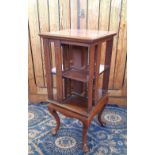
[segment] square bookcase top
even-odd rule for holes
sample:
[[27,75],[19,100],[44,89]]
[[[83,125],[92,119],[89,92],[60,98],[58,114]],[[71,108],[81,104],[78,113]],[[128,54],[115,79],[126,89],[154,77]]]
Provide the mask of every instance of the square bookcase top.
[[51,39],[65,40],[74,41],[86,42],[90,43],[96,41],[109,38],[110,37],[112,37],[117,34],[116,33],[111,31],[98,31],[94,30],[78,29],[67,29],[63,30],[47,32],[44,32],[39,34],[41,37]]

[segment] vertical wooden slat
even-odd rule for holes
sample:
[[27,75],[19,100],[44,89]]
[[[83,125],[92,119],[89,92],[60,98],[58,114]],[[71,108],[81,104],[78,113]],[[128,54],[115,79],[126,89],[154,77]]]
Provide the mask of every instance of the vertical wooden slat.
[[47,0],[38,0],[38,5],[39,19],[40,28],[40,32],[48,32],[49,30],[48,14],[48,5]]
[[59,3],[58,5],[58,0],[49,0],[49,4],[48,2],[49,6],[49,18],[50,24],[49,22],[50,27],[50,31],[54,31],[59,30],[59,9],[58,11],[59,5],[58,7]]
[[51,66],[52,68],[50,58],[51,56],[49,40],[47,39],[43,39],[43,43],[44,49],[45,53],[44,51],[45,56],[45,60],[46,74],[47,83],[48,97],[49,99],[53,99],[53,85],[51,75]]
[[[63,45],[62,51],[63,55],[63,70],[65,71],[69,69],[70,69],[70,51],[71,53],[70,48],[72,48],[68,45]],[[64,92],[65,90],[64,94],[65,98],[69,95],[71,94],[71,80],[66,78],[64,78]]]
[[122,96],[127,96],[127,65],[126,63],[125,72],[124,79],[122,92]]
[[60,29],[70,29],[70,4],[69,0],[59,0],[60,10]]
[[77,0],[70,0],[71,14],[71,29],[77,29],[78,13],[77,15],[77,12],[78,8],[77,7]]
[[42,60],[41,48],[40,43],[40,39],[38,35],[39,31],[39,24],[38,17],[37,2],[36,0],[30,1],[32,0],[29,0],[28,9],[29,26],[30,32],[30,38],[32,50],[33,58],[34,56],[34,62],[33,60],[35,71],[34,69],[36,80],[36,82],[37,86],[42,87],[44,87],[44,82]]
[[[109,30],[112,31],[116,31],[118,33],[119,31],[120,20],[121,16],[120,17],[121,9],[121,0],[112,0],[111,5],[110,20]],[[109,88],[112,89],[113,89],[114,74],[116,55],[117,49],[116,51],[117,47],[118,39],[118,35],[117,33],[117,36],[114,37],[113,45],[112,56],[111,66],[110,73]]]
[[80,24],[80,29],[86,29],[86,25],[87,11],[87,0],[79,0],[80,7],[79,5],[80,11],[81,11],[79,17],[80,15],[80,23],[79,26]]
[[[113,42],[113,37],[112,39],[107,41],[106,44],[106,49],[105,58],[106,56],[105,61],[105,65],[109,66],[111,63],[111,57]],[[110,70],[109,69],[105,71],[103,75],[103,90],[106,91],[108,90],[109,78]]]
[[[39,20],[40,28],[40,32],[48,32],[49,30],[48,14],[48,5],[47,0],[38,0],[38,8]],[[44,75],[45,79],[44,77],[45,82],[45,86],[47,87],[46,78],[45,63],[44,58],[44,51],[43,44],[43,40],[41,40],[41,45],[42,57],[43,69]]]
[[97,50],[95,51],[96,59],[95,74],[96,79],[95,80],[95,102],[99,101],[98,100],[98,95],[99,81],[99,70],[100,64],[101,50],[101,45],[102,45],[100,41],[97,46]]
[[[100,0],[100,11],[99,26],[99,30],[108,31],[109,23],[110,6],[111,0]],[[101,57],[100,61],[102,65],[103,64],[105,63],[105,58],[106,46],[106,42],[103,42],[101,48]],[[102,87],[102,81],[103,81],[101,77],[100,79],[100,87]]]
[[69,45],[63,45],[62,47],[63,61],[63,65],[64,71],[68,70],[70,67],[70,53],[68,53],[72,51],[69,51],[70,47]]
[[[70,19],[71,19],[70,12],[70,0],[59,0],[59,24],[60,22],[59,28],[62,29],[70,29],[70,25],[71,27],[70,22],[71,24]],[[58,100],[60,100],[61,101],[63,97],[62,86],[59,84],[63,84],[62,80],[60,78],[58,82],[58,78],[55,80],[57,80],[57,84]],[[55,47],[55,58],[56,57],[57,57],[56,55],[61,55],[61,53],[57,52]],[[59,64],[57,64],[57,62],[56,63],[56,65],[57,69]],[[59,51],[61,52],[60,48]],[[58,60],[54,60],[56,61]],[[59,72],[61,72],[60,70]]]
[[99,10],[99,0],[94,0],[96,1],[92,0],[89,0],[88,3],[88,29],[91,29],[98,30],[98,24]]
[[[59,0],[48,0],[49,10],[49,23],[50,31],[55,31],[59,30],[59,2],[58,4]],[[51,62],[53,67],[55,67],[55,55],[54,44],[51,44],[51,49],[52,57]],[[56,86],[56,78],[57,77],[53,76],[53,84],[55,88]]]
[[117,53],[115,69],[114,82],[114,89],[121,89],[122,87],[124,75],[125,69],[126,58],[127,46],[127,31],[126,14],[126,0],[123,0],[122,6],[121,19],[119,35],[118,42]]
[[36,88],[35,80],[33,66],[32,57],[30,43],[30,38],[28,41],[28,74],[29,88],[29,93],[34,94],[35,94],[37,89]]
[[[100,3],[100,11],[99,26],[99,30],[108,31],[109,24],[109,20],[110,6],[110,0],[101,0]],[[105,56],[105,52],[106,44],[104,43],[102,43],[101,52],[102,50],[101,55],[101,63],[104,64]]]
[[103,30],[107,31],[108,29],[109,23],[109,19],[110,5],[110,0],[101,0],[100,3],[100,11],[99,26],[99,30]]
[[62,86],[63,88],[62,73],[62,61],[61,52],[60,41],[54,41],[55,53],[56,70],[56,75],[57,89],[57,100],[61,102],[63,98],[63,91]]
[[95,49],[95,45],[90,45],[89,50],[89,75],[88,88],[89,92],[88,90],[88,111],[91,111],[92,107],[93,92],[93,84],[94,70],[94,57]]

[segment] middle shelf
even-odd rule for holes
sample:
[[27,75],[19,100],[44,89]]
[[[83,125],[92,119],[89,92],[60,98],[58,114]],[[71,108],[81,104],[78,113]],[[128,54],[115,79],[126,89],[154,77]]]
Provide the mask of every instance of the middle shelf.
[[82,70],[80,70],[72,68],[72,69],[69,70],[64,72],[63,75],[63,77],[70,79],[71,79],[83,82],[87,82],[89,77],[88,75],[88,71]]
[[[63,77],[70,79],[79,81],[83,82],[87,82],[89,79],[89,71],[85,69],[81,69],[71,68],[69,70],[65,71],[64,70],[62,65],[62,69]],[[109,69],[109,66],[100,64],[99,73],[100,74],[101,74],[108,69]],[[56,74],[56,69],[55,67],[51,69],[51,73],[54,74]]]

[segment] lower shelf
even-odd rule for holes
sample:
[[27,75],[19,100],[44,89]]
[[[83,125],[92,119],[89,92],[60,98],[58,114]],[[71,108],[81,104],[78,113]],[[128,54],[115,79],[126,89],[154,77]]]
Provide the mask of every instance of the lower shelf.
[[[107,92],[108,91],[100,88],[99,88],[97,92],[98,94],[98,100],[96,101],[99,101]],[[82,93],[81,94],[73,91],[72,90],[71,94],[74,95],[88,99],[86,98],[88,98],[87,94],[86,97],[84,92]],[[94,101],[94,97],[95,97],[93,93],[93,99]],[[94,90],[94,89],[93,88],[93,90]]]
[[[88,117],[90,113],[89,114],[87,106],[88,102],[88,99],[84,97],[76,95],[72,95],[68,97],[61,103],[57,102],[58,101],[48,100],[48,102],[50,102],[56,106],[57,106],[64,109],[68,110],[81,115],[87,117]],[[98,103],[102,102],[103,98],[105,98],[106,95],[107,97],[107,93],[105,93],[100,99],[97,103],[92,105],[92,107],[93,105],[92,110],[96,108],[98,105]]]
[[47,100],[50,102],[53,104],[54,104],[60,107],[68,110],[82,115],[87,117],[88,116],[87,105],[87,99],[86,99],[83,97],[78,96],[74,95],[73,95],[69,97],[61,103],[56,102],[52,100]]

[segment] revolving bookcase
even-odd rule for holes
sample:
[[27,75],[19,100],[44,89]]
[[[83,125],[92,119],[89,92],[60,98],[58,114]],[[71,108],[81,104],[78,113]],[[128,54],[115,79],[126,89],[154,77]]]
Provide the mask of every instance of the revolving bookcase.
[[[46,70],[46,76],[48,95],[48,109],[51,114],[55,118],[56,122],[56,127],[52,131],[53,136],[58,132],[60,125],[60,119],[57,112],[59,112],[66,116],[73,118],[79,119],[83,124],[82,138],[83,146],[83,151],[88,153],[89,149],[87,142],[87,131],[90,124],[94,116],[98,114],[98,121],[103,127],[105,124],[101,119],[101,115],[105,105],[108,101],[108,92],[107,94],[109,79],[110,67],[112,51],[113,38],[116,34],[115,32],[86,30],[59,30],[61,31],[47,32],[39,34],[43,41],[44,53],[45,64]],[[104,41],[106,45],[105,52],[105,58],[104,63],[100,61],[101,55],[101,46]],[[54,44],[54,46],[51,45]]]

